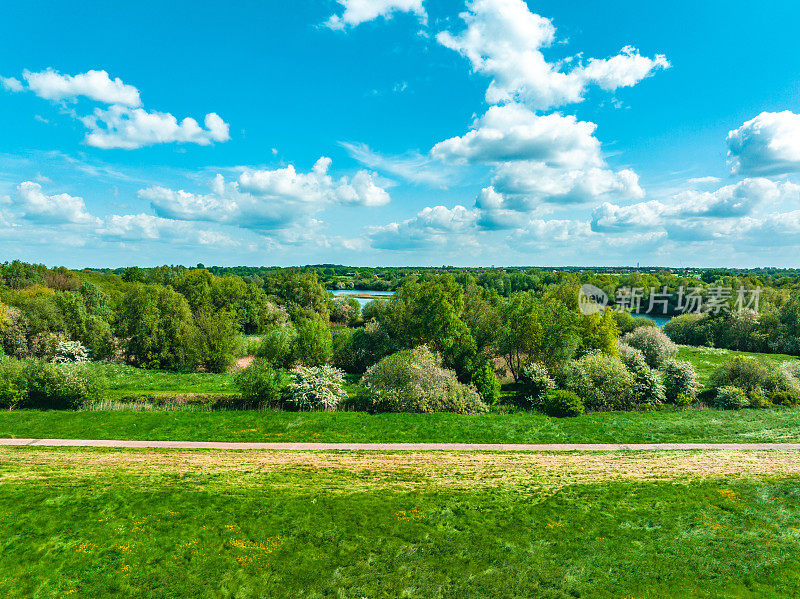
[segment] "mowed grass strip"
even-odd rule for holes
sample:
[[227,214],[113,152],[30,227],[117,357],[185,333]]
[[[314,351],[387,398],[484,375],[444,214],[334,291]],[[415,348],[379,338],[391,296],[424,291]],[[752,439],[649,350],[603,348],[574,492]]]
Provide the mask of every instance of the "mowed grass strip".
[[437,453],[368,455],[348,452],[237,452],[4,448],[0,453],[0,590],[2,597],[327,597],[788,597],[800,595],[800,455],[796,452],[655,452],[643,454],[523,454]]
[[494,443],[651,443],[686,442],[800,442],[800,408],[778,408],[732,411],[690,409],[683,411],[667,409],[651,412],[611,412],[586,414],[575,418],[552,418],[536,412],[498,413],[469,416],[445,413],[429,414],[386,413],[373,415],[361,412],[204,411],[161,411],[143,412],[121,411],[85,411],[81,412],[21,410],[0,412],[0,438],[59,438],[265,442],[387,442]]

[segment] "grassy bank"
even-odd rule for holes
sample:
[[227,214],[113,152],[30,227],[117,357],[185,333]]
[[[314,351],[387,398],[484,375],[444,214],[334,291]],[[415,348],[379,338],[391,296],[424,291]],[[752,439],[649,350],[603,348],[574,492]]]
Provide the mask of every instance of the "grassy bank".
[[713,348],[689,346],[679,346],[678,359],[689,361],[696,369],[702,386],[707,387],[710,376],[717,367],[737,356],[746,356],[757,359],[773,362],[778,365],[788,361],[795,361],[798,357],[781,354],[775,354],[744,352]]
[[[105,597],[407,597],[411,598],[528,597],[788,597],[800,595],[800,515],[796,456],[766,453],[758,456],[759,472],[746,470],[751,458],[725,454],[709,461],[702,454],[652,454],[634,459],[611,455],[596,465],[590,456],[487,456],[480,454],[372,457],[355,454],[265,454],[7,449],[0,451],[0,539],[0,594],[6,598]],[[735,478],[705,477],[732,462],[741,473]],[[663,472],[656,479],[640,476],[648,470]]]
[[35,438],[86,438],[221,441],[324,442],[388,442],[575,443],[722,442],[800,442],[800,408],[774,408],[758,410],[724,411],[711,410],[663,411],[645,413],[623,412],[592,413],[573,418],[554,418],[531,412],[467,416],[452,414],[370,414],[358,412],[326,412],[232,411],[200,412],[166,411],[142,412],[120,411],[75,412],[45,411],[0,411],[0,437]]

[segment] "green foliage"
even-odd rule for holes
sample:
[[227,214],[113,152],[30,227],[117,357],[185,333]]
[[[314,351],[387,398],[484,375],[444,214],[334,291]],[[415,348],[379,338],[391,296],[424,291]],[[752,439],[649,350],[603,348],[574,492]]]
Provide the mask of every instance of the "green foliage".
[[129,267],[124,270],[121,276],[122,280],[129,283],[145,283],[145,277],[144,273],[140,267],[134,266],[133,267]]
[[200,333],[201,344],[201,362],[207,371],[218,373],[226,372],[230,369],[235,361],[240,349],[240,339],[238,335],[238,325],[233,314],[225,311],[219,311],[211,313],[203,311],[196,316],[195,321]]
[[296,347],[297,333],[293,325],[289,323],[283,326],[271,329],[263,336],[257,350],[256,355],[264,359],[276,368],[288,368],[292,365],[296,358],[295,353]]
[[716,369],[710,378],[711,386],[717,388],[731,386],[738,387],[747,393],[756,392],[764,395],[778,391],[798,391],[797,381],[785,371],[778,368],[771,362],[763,361],[744,356],[736,356]]
[[659,372],[651,368],[647,364],[643,353],[639,350],[621,342],[619,345],[620,359],[626,367],[634,376],[634,402],[638,405],[658,405],[666,402],[666,393],[664,383]]
[[674,356],[678,350],[677,346],[659,329],[650,327],[640,327],[623,336],[623,342],[641,351],[649,367],[657,369],[661,368],[666,361]]
[[333,352],[332,336],[329,327],[319,316],[311,318],[302,318],[296,321],[295,326],[297,333],[294,353],[301,364],[308,366],[320,366],[330,362]]
[[235,376],[235,383],[241,394],[245,406],[255,407],[278,404],[282,397],[283,392],[288,382],[288,378],[283,372],[273,369],[270,363],[262,359],[256,359],[250,365]]
[[488,405],[494,405],[499,401],[501,386],[493,367],[491,363],[486,361],[473,373],[471,381],[484,403]]
[[442,367],[441,359],[424,345],[410,350],[402,350],[385,358],[367,370],[359,384],[373,410],[381,412],[442,412],[447,411],[465,414],[486,412],[487,408],[473,386],[460,384],[455,372]]
[[619,358],[595,352],[589,354],[567,365],[564,371],[565,388],[574,392],[582,399],[586,408],[594,410],[621,410],[630,409],[636,400],[635,377],[625,366]]
[[397,344],[389,336],[384,327],[374,320],[370,320],[364,327],[353,329],[340,329],[334,332],[334,342],[333,361],[334,365],[349,373],[361,373],[384,357],[398,350]]
[[327,365],[311,367],[298,366],[289,373],[290,379],[285,390],[286,406],[299,410],[314,410],[333,411],[337,409],[342,401],[346,399],[347,395],[343,388],[344,374],[341,370]]
[[5,308],[5,325],[0,333],[3,351],[6,355],[21,358],[26,357],[30,355],[30,347],[27,335],[28,328],[28,324],[27,320],[19,308],[9,306]]
[[629,311],[614,311],[613,315],[619,331],[623,335],[641,327],[657,327],[656,323],[650,319],[642,316],[634,317]]
[[330,312],[330,321],[349,326],[353,326],[359,321],[361,314],[360,304],[356,298],[344,296],[339,296],[333,300]]
[[[76,409],[89,400],[98,398],[104,387],[104,382],[97,374],[81,365],[65,365],[49,363],[39,360],[30,360],[25,362],[21,374],[25,387],[24,397],[17,400],[17,407],[44,409]],[[11,366],[9,375],[20,376],[19,366]],[[21,380],[17,379],[8,386],[15,386],[18,390],[23,384]]]
[[12,409],[25,404],[28,392],[25,374],[25,362],[21,360],[5,357],[7,358],[0,358],[0,408],[10,408]]
[[681,360],[670,359],[666,361],[661,370],[663,378],[667,401],[680,405],[679,401],[682,396],[688,397],[692,402],[696,397],[699,387],[698,379],[696,371],[693,365],[689,362]]
[[203,341],[194,320],[186,299],[180,294],[168,287],[138,284],[131,287],[124,297],[119,308],[117,326],[126,359],[136,367],[172,370],[189,370],[195,368],[202,356],[203,348]]
[[538,406],[541,411],[550,416],[559,417],[571,417],[578,416],[584,413],[584,404],[580,397],[574,392],[567,390],[555,390],[546,394]]
[[678,393],[673,402],[677,406],[683,409],[687,408],[688,406],[692,404],[695,398],[685,393]]
[[769,400],[772,404],[777,405],[791,407],[796,406],[800,404],[800,393],[792,391],[778,391],[773,393],[769,396]]
[[731,409],[736,410],[749,406],[749,401],[744,391],[738,387],[732,386],[724,386],[716,389],[716,393],[711,396],[708,402],[710,406],[719,409]]
[[547,368],[544,364],[537,362],[531,362],[524,367],[521,379],[523,389],[521,394],[524,402],[527,407],[538,407],[549,392],[556,389],[556,381],[551,377]]
[[577,331],[579,324],[579,316],[558,300],[543,301],[528,293],[519,293],[511,297],[503,307],[503,328],[500,332],[498,347],[516,381],[522,377],[524,365],[532,361],[541,362],[553,371],[557,371],[573,357],[581,344],[581,337]]
[[435,352],[440,354],[446,367],[454,369],[461,376],[467,376],[473,370],[477,347],[468,327],[461,318],[464,309],[463,290],[451,275],[439,275],[421,283],[413,281],[405,284],[390,300],[387,312],[383,318],[383,323],[390,336],[398,342],[401,347],[411,348],[426,344]]

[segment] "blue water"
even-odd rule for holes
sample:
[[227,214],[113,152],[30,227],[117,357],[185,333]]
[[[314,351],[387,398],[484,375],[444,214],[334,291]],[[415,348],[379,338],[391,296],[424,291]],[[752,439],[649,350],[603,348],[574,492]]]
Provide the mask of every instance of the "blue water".
[[[333,296],[344,296],[358,294],[368,294],[374,296],[385,296],[390,297],[394,295],[395,291],[383,291],[379,290],[375,291],[371,290],[355,289],[347,289],[343,290],[332,290]],[[374,298],[355,298],[359,303],[362,308]]]

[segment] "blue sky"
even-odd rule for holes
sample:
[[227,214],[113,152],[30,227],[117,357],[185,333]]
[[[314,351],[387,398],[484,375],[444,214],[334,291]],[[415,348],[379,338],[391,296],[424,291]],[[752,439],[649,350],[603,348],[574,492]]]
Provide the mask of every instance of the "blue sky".
[[795,44],[800,5],[784,2],[651,3],[395,0],[298,1],[294,2],[82,4],[78,7],[33,1],[5,7],[0,40],[0,260],[17,258],[71,266],[181,263],[286,265],[325,262],[371,265],[602,265],[607,264],[795,266],[800,242],[800,57]]

